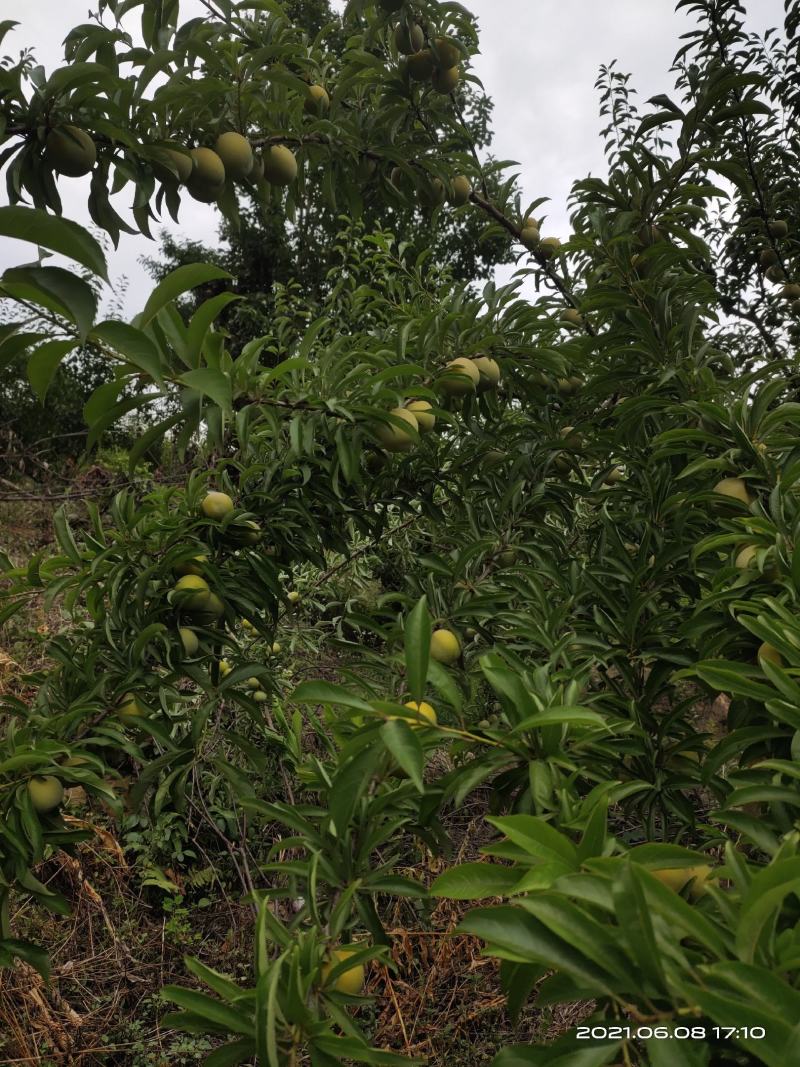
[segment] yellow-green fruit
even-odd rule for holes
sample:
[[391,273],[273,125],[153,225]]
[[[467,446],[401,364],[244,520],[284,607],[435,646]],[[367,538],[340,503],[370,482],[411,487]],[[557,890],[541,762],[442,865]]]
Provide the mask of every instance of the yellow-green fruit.
[[480,381],[480,372],[472,360],[465,357],[460,357],[448,363],[443,374],[439,379],[437,384],[447,396],[463,396],[475,392]]
[[729,498],[738,500],[747,505],[751,503],[750,495],[746,484],[742,478],[735,477],[721,479],[714,487],[714,492],[721,495]]
[[430,641],[430,656],[439,662],[449,665],[457,661],[461,653],[461,647],[458,637],[452,631],[443,628],[433,631]]
[[278,642],[274,642],[272,646],[272,654],[276,655],[280,654],[282,650],[282,646]]
[[202,617],[209,619],[213,619],[221,617],[224,613],[225,609],[225,605],[219,596],[213,592],[209,592],[204,598],[200,607],[196,609]]
[[434,429],[436,418],[433,412],[432,406],[427,400],[414,400],[407,404],[407,409],[413,413],[418,425],[418,431],[421,435],[429,432]]
[[201,509],[204,515],[207,517],[219,520],[234,510],[234,503],[232,499],[228,494],[216,491],[212,491],[206,495],[201,504]]
[[287,598],[290,603],[295,604],[299,603],[301,600],[301,595],[297,590],[292,590],[287,593]]
[[330,103],[329,95],[322,85],[313,84],[308,87],[304,104],[304,110],[309,114],[316,116],[321,116],[329,111]]
[[265,702],[268,700],[268,696],[266,692],[262,690],[256,690],[253,694],[253,699],[257,702]]
[[768,223],[768,230],[771,236],[778,239],[785,238],[788,234],[788,224],[782,220],[776,220]]
[[708,865],[700,865],[692,867],[678,868],[650,869],[650,873],[667,887],[678,893],[690,882],[689,894],[692,899],[697,899],[707,891],[707,884],[712,868]]
[[625,479],[625,474],[622,468],[618,467],[614,467],[606,476],[604,479],[604,483],[608,485],[617,484]]
[[782,298],[792,301],[800,299],[800,284],[796,283],[787,283],[783,288],[781,292]]
[[538,227],[531,225],[525,225],[521,231],[520,236],[520,240],[524,247],[530,251],[535,250],[540,245],[541,239]]
[[241,621],[242,628],[246,630],[251,632],[256,630],[256,628],[251,621],[245,618]]
[[47,157],[54,170],[63,176],[78,177],[88,174],[95,165],[97,157],[96,146],[91,136],[84,130],[72,125],[64,125],[53,128],[47,135],[46,144]]
[[267,181],[276,186],[288,186],[296,179],[298,171],[297,161],[295,155],[288,147],[281,145],[275,145],[268,148],[264,154],[263,159],[264,174]]
[[451,69],[455,68],[461,59],[461,53],[457,45],[443,37],[436,37],[433,42],[436,64],[443,69]]
[[131,724],[145,717],[145,711],[134,694],[130,693],[126,693],[121,697],[120,701],[115,710],[118,717],[123,723]]
[[220,677],[223,678],[231,673],[232,668],[228,661],[224,659],[220,659],[218,663]]
[[[412,701],[404,703],[404,706],[417,712],[432,725],[436,725],[438,721],[435,709],[428,703],[424,701],[419,703]],[[406,720],[412,728],[420,728],[425,724],[417,722]]]
[[201,575],[203,566],[208,562],[208,557],[203,554],[199,554],[188,560],[180,562],[173,567],[174,574],[180,575]]
[[399,53],[407,56],[411,55],[419,51],[423,47],[425,40],[425,36],[424,32],[420,26],[416,24],[411,24],[410,30],[406,22],[402,22],[395,28],[394,37],[395,45]]
[[[403,426],[399,426],[394,423],[377,423],[373,432],[385,450],[394,453],[410,451],[414,447],[415,439]],[[418,421],[413,412],[408,409],[399,407],[391,410],[388,414],[408,425],[412,431],[419,431]]]
[[774,265],[777,264],[779,259],[778,254],[774,249],[768,248],[762,250],[759,255],[759,264],[762,269],[765,269]]
[[218,154],[210,148],[201,147],[191,150],[190,154],[194,163],[193,171],[187,181],[186,186],[191,196],[200,202],[209,203],[216,201],[223,191],[226,176],[224,164]]
[[61,782],[53,776],[37,776],[28,780],[27,790],[35,811],[39,814],[47,814],[58,808],[64,800],[64,788]]
[[409,55],[406,61],[406,68],[409,76],[412,80],[421,81],[426,81],[431,78],[434,71],[434,58],[430,48],[423,48],[413,54]]
[[471,184],[466,176],[460,175],[454,178],[452,182],[452,189],[451,202],[454,206],[459,207],[468,203],[472,192],[472,188]]
[[446,188],[443,181],[437,177],[433,177],[428,180],[424,180],[420,186],[419,190],[421,203],[427,206],[435,206],[443,203],[446,197]]
[[478,369],[479,375],[479,381],[477,387],[478,392],[483,392],[495,389],[499,383],[501,375],[499,364],[493,358],[486,356],[481,356],[472,360],[474,366]]
[[563,395],[569,395],[573,393],[575,389],[571,378],[560,378],[556,380],[556,388],[557,392]]
[[208,584],[202,576],[189,574],[180,578],[174,587],[175,591],[186,596],[182,596],[179,603],[182,608],[190,612],[198,612],[206,610],[206,605],[210,592]]
[[[193,168],[193,162],[188,152],[181,152],[167,148],[159,148],[158,154],[163,163],[159,161],[154,161],[153,165],[156,175],[160,181],[168,183],[177,183],[185,184],[191,175]],[[173,172],[177,170],[177,178]],[[165,166],[166,162],[170,166]]]
[[444,94],[450,94],[456,87],[460,79],[460,69],[457,65],[450,68],[435,68],[431,76],[431,83],[434,90],[439,93]]
[[199,640],[194,631],[186,627],[180,627],[178,631],[185,655],[190,657],[197,654],[199,647]]
[[222,161],[226,177],[235,180],[242,180],[248,177],[253,165],[254,156],[252,148],[247,138],[237,132],[229,131],[218,136],[215,145],[215,151]]
[[774,283],[785,281],[786,276],[784,270],[778,264],[771,266],[765,271],[766,279]]
[[261,684],[259,678],[252,676],[247,679],[245,684],[249,689],[254,690],[259,690]]
[[498,450],[488,450],[484,456],[484,466],[490,469],[504,463],[507,457],[506,454]]
[[574,308],[568,308],[563,311],[562,312],[560,317],[562,322],[575,327],[582,327],[584,319],[578,310]]
[[567,447],[577,450],[583,447],[584,443],[584,437],[572,426],[565,426],[560,432],[560,436]]
[[778,666],[783,666],[783,659],[780,653],[775,647],[765,641],[759,647],[757,651],[757,661],[764,659]]
[[561,243],[559,239],[555,237],[549,237],[541,240],[538,247],[540,254],[546,259],[552,258],[561,247]]
[[748,545],[741,549],[736,556],[735,561],[735,566],[740,569],[746,569],[755,563],[758,550],[757,546],[753,545]]
[[[341,972],[330,987],[337,992],[353,996],[358,995],[362,990],[365,979],[365,968],[363,964],[358,964]],[[327,985],[329,976],[334,967],[341,963],[345,962],[359,951],[359,947],[344,947],[335,950],[331,953],[328,961],[323,964],[322,971],[323,983]]]
[[501,567],[510,567],[517,561],[517,552],[514,548],[509,548],[498,553],[497,560]]

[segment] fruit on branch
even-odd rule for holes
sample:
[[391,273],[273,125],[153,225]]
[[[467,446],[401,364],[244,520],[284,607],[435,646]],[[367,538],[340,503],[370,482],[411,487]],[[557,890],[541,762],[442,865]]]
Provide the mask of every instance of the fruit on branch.
[[584,322],[583,318],[579,311],[575,308],[571,307],[562,311],[560,318],[562,322],[570,326],[577,327],[582,327]]
[[180,578],[174,587],[174,591],[180,594],[179,607],[190,613],[206,611],[207,599],[211,592],[206,580],[198,575],[190,574]]
[[568,378],[559,378],[556,382],[556,389],[559,394],[567,396],[576,393],[581,387],[583,383],[577,376],[572,376]]
[[211,491],[204,498],[201,504],[201,510],[205,516],[213,519],[220,520],[235,509],[233,501],[229,495],[225,493],[216,491]]
[[772,265],[765,272],[766,279],[774,283],[785,281],[786,277],[784,270],[778,265]]
[[328,112],[330,105],[330,100],[329,95],[323,86],[317,84],[313,84],[308,87],[304,104],[304,109],[306,113],[316,116],[320,116]]
[[418,52],[423,48],[425,41],[425,35],[423,29],[417,24],[413,24],[409,27],[407,23],[401,22],[396,27],[394,33],[394,39],[395,45],[399,53],[408,56]]
[[460,79],[460,70],[459,66],[455,66],[448,68],[436,67],[431,74],[431,83],[434,90],[441,94],[448,94],[454,91]]
[[458,637],[450,630],[446,628],[439,628],[432,633],[430,641],[430,656],[435,660],[446,665],[451,665],[457,661],[461,654],[461,647]]
[[615,467],[604,477],[604,484],[609,485],[617,484],[621,482],[625,479],[625,471],[620,467]]
[[437,385],[447,396],[463,396],[475,392],[480,381],[480,371],[473,361],[465,357],[459,357],[449,362],[440,378],[438,380]]
[[781,292],[782,298],[792,301],[800,299],[800,284],[796,283],[786,283]]
[[461,59],[461,51],[455,43],[443,37],[436,37],[433,42],[433,52],[436,63],[439,68],[447,70],[456,68]]
[[231,673],[232,668],[229,662],[225,659],[220,659],[218,663],[219,674],[220,678],[224,678]]
[[779,259],[778,254],[773,248],[765,248],[759,254],[759,264],[762,269],[768,268],[778,263]]
[[560,240],[555,237],[549,237],[541,240],[538,247],[538,251],[542,257],[548,260],[552,258],[557,253],[561,246]]
[[194,167],[193,160],[188,152],[182,152],[168,148],[159,148],[157,151],[158,159],[152,162],[153,168],[157,178],[164,183],[171,184],[185,184],[191,175]]
[[[365,980],[365,968],[363,964],[358,964],[342,971],[333,982],[331,988],[337,992],[353,996],[358,995],[362,990]],[[322,973],[323,984],[327,985],[330,973],[338,964],[346,962],[361,949],[359,945],[352,947],[342,947],[332,951],[328,960],[323,964]]]
[[[425,720],[432,725],[436,725],[438,721],[435,709],[428,703],[424,701],[419,703],[412,701],[404,703],[404,706],[419,713]],[[405,719],[405,720],[412,729],[416,729],[423,728],[425,724],[420,722]],[[391,718],[399,718],[397,715]]]
[[282,652],[282,647],[279,642],[274,642],[271,650],[274,655],[278,655]]
[[768,232],[773,238],[780,239],[785,238],[789,233],[788,224],[783,220],[774,220],[768,224]]
[[272,145],[264,152],[263,159],[264,177],[272,184],[278,186],[288,186],[296,179],[298,171],[297,161],[293,152],[287,147],[283,145]]
[[117,717],[125,724],[134,724],[146,716],[146,712],[135,695],[129,692],[122,696],[115,710]]
[[50,130],[46,139],[46,155],[53,169],[63,176],[80,177],[90,173],[96,163],[97,155],[96,145],[92,138],[84,129],[71,125],[61,125]]
[[39,814],[49,814],[60,806],[64,798],[64,788],[61,782],[53,776],[47,775],[43,776],[36,776],[28,780],[27,789],[33,808]]
[[765,660],[777,666],[783,666],[783,659],[779,651],[773,646],[767,642],[763,642],[758,648],[756,657],[757,661]]
[[758,547],[754,545],[747,545],[738,552],[735,558],[734,565],[740,569],[747,569],[755,563],[758,551]]
[[191,196],[200,202],[209,203],[216,201],[223,191],[226,177],[224,165],[219,155],[210,148],[200,147],[191,150],[190,154],[194,165],[193,170],[186,183],[187,188]]
[[497,560],[501,567],[510,567],[517,561],[517,550],[513,548],[506,548],[499,552],[497,556]]
[[409,76],[412,80],[423,82],[429,80],[433,75],[435,64],[432,51],[428,48],[423,48],[418,51],[408,56],[406,60],[406,69]]
[[203,573],[202,568],[208,561],[208,556],[201,554],[193,556],[191,559],[176,564],[173,568],[174,573],[179,576],[188,575],[200,575]]
[[435,426],[436,418],[433,412],[432,405],[426,400],[415,400],[407,403],[407,409],[413,413],[418,425],[418,431],[421,435],[430,432]]
[[437,177],[432,177],[429,179],[423,179],[422,183],[419,188],[420,200],[423,206],[430,208],[435,207],[442,204],[446,197],[446,188],[443,181]]
[[560,430],[560,436],[566,446],[571,449],[578,450],[582,448],[584,444],[584,437],[571,426],[566,426]]
[[248,177],[253,166],[254,156],[252,148],[248,140],[243,136],[236,132],[229,131],[221,134],[217,139],[215,145],[215,150],[223,164],[226,177],[232,180],[243,180]]
[[287,593],[287,598],[290,603],[294,604],[298,604],[302,598],[300,593],[296,590],[292,590]]
[[747,505],[751,504],[752,498],[744,479],[736,477],[728,477],[720,480],[714,487],[713,492],[729,498],[738,500]]
[[649,873],[656,877],[661,883],[677,893],[688,885],[691,899],[696,900],[707,892],[707,883],[713,869],[708,865],[698,865],[692,867],[678,868],[650,869]]
[[501,375],[500,368],[496,360],[488,356],[481,356],[472,360],[474,366],[478,369],[479,375],[479,381],[477,385],[477,391],[480,393],[496,389],[499,383]]
[[419,432],[419,423],[413,412],[407,408],[395,407],[388,414],[403,422],[412,432],[404,426],[391,422],[376,424],[374,430],[375,436],[386,451],[393,453],[407,452],[411,450],[416,442],[414,431]]
[[457,207],[463,206],[469,202],[472,191],[472,186],[468,178],[463,175],[457,175],[452,182],[452,186],[451,203]]
[[194,631],[186,627],[179,627],[178,631],[179,635],[185,655],[189,657],[195,656],[199,649],[199,640]]
[[524,247],[531,252],[539,247],[541,239],[540,232],[537,226],[533,225],[530,220],[526,220],[520,234],[520,240]]

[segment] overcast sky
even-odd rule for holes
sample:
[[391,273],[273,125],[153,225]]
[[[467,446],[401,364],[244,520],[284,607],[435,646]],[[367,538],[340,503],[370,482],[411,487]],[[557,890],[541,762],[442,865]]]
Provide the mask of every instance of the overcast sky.
[[[617,59],[619,70],[630,71],[640,104],[655,93],[671,91],[673,83],[669,70],[681,34],[694,27],[687,15],[675,13],[672,0],[463,0],[479,18],[481,50],[473,66],[494,102],[495,156],[519,162],[520,183],[526,202],[542,195],[552,200],[538,211],[550,213],[545,232],[565,236],[567,227],[566,199],[573,180],[604,170],[597,95],[593,87],[601,64]],[[70,28],[85,21],[94,5],[90,0],[29,0],[9,14],[17,17],[21,25],[5,38],[3,52],[12,54],[32,44],[48,73],[60,63],[62,40]],[[152,284],[137,261],[141,255],[153,255],[159,246],[143,237],[123,234],[110,262],[112,279],[126,274],[130,284],[126,307],[132,315],[141,307]],[[212,244],[216,239],[217,217],[213,208],[186,197],[182,200],[180,233]],[[62,179],[59,184],[66,214],[80,222],[89,222],[85,206],[89,179]],[[750,29],[761,34],[766,27],[782,25],[783,0],[749,0]],[[0,268],[21,262],[27,256],[19,242],[6,242],[0,253]],[[203,10],[197,0],[181,0],[182,18],[189,18]],[[498,280],[506,280],[513,268],[498,271]]]

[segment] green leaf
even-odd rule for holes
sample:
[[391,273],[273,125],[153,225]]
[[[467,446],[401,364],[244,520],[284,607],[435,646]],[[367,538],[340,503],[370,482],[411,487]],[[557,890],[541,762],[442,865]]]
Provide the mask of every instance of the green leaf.
[[187,1011],[206,1018],[211,1022],[231,1033],[241,1034],[250,1038],[254,1037],[254,1026],[251,1018],[203,993],[171,985],[162,987],[161,996],[165,999],[173,1002]]
[[529,815],[513,815],[502,817],[488,817],[487,821],[505,834],[508,839],[530,855],[545,861],[557,861],[565,865],[570,869],[575,869],[578,864],[577,850],[571,841],[543,819]]
[[229,279],[233,277],[226,271],[210,264],[193,263],[179,266],[168,274],[151,293],[142,312],[136,317],[135,325],[141,328],[147,325],[158,313],[163,308],[185,292],[209,281],[221,279]]
[[93,273],[108,281],[106,261],[102,247],[84,228],[67,219],[49,214],[39,209],[15,205],[0,207],[0,236],[24,240],[38,245],[53,252],[59,253],[81,264]]
[[346,706],[361,711],[373,712],[372,705],[360,698],[355,696],[342,686],[325,682],[310,681],[301,683],[291,695],[290,701],[300,703],[326,704]]
[[436,878],[430,889],[431,895],[458,900],[477,900],[510,895],[520,880],[521,873],[519,869],[482,862],[470,862],[452,868]]
[[54,266],[27,266],[6,270],[2,277],[2,286],[10,296],[35,302],[62,315],[74,323],[78,330],[80,339],[84,341],[92,326],[97,309],[97,299],[90,285],[70,271]]
[[65,356],[77,346],[78,342],[74,340],[54,340],[43,343],[30,354],[27,368],[28,379],[40,402],[44,403],[45,397],[55,374]]
[[218,407],[227,412],[231,410],[232,404],[232,390],[230,378],[219,370],[208,368],[199,368],[184,373],[179,379],[180,383],[209,397]]
[[422,746],[412,727],[404,720],[399,718],[386,721],[381,727],[380,734],[386,748],[404,771],[408,774],[420,794],[424,792],[423,774],[424,758]]
[[418,702],[423,700],[427,678],[430,649],[431,623],[426,597],[422,596],[406,619],[404,632],[405,642],[405,656],[408,684],[412,700]]
[[207,1056],[203,1062],[203,1067],[234,1067],[252,1059],[256,1050],[255,1041],[247,1038],[243,1039],[221,1046]]
[[0,967],[10,967],[14,958],[21,959],[35,969],[47,983],[50,978],[50,967],[48,953],[39,946],[31,942],[13,938],[0,938]]
[[758,942],[766,925],[776,920],[784,899],[789,893],[800,894],[800,857],[775,862],[755,874],[743,899],[736,931],[737,953],[746,962],[753,962]]
[[143,371],[156,382],[160,382],[163,372],[161,357],[153,341],[139,329],[124,323],[112,320],[108,320],[97,325],[92,332],[92,338],[106,345],[120,355],[130,364]]

